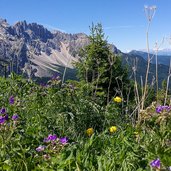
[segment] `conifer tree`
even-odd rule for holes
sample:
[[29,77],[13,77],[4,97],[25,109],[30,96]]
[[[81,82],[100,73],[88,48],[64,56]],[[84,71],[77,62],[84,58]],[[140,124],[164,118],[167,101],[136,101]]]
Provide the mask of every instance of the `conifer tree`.
[[115,54],[111,51],[111,44],[110,46],[105,38],[101,23],[96,25],[92,25],[90,29],[91,33],[89,37],[90,43],[83,49],[81,49],[80,54],[81,57],[79,62],[75,65],[78,71],[78,76],[80,80],[80,81],[84,81],[87,83],[91,83],[93,86],[92,95],[95,99],[98,96],[103,96],[105,101],[105,102],[109,103],[112,97],[116,96],[117,95],[123,98],[125,96],[126,98],[126,92],[129,88],[129,84],[128,73],[126,68],[123,68],[120,56]]

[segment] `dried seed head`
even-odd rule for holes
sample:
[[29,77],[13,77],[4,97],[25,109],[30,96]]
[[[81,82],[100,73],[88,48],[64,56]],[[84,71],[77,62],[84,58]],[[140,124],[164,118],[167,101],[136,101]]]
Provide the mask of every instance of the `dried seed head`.
[[157,8],[156,6],[144,6],[145,13],[148,21],[151,22],[155,14],[155,12]]

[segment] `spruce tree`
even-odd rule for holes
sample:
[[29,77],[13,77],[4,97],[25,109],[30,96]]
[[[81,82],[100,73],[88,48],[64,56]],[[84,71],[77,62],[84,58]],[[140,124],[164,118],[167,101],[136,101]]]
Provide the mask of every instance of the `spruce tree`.
[[127,69],[122,66],[122,64],[120,56],[115,54],[111,51],[111,44],[110,46],[105,38],[101,23],[96,25],[92,25],[90,29],[91,33],[89,37],[90,43],[83,49],[81,49],[80,54],[81,57],[79,62],[76,65],[77,70],[80,81],[83,81],[87,83],[91,83],[93,88],[92,92],[92,96],[95,98],[101,96],[103,96],[103,100],[108,103],[110,102],[111,98],[117,95],[123,98],[125,96],[126,99],[126,93],[129,88],[129,82]]

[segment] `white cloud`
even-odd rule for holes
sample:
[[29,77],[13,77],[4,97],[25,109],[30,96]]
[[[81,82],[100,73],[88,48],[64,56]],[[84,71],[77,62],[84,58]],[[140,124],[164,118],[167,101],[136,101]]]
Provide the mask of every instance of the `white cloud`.
[[53,31],[57,31],[66,32],[65,30],[58,28],[48,24],[41,24],[48,29]]

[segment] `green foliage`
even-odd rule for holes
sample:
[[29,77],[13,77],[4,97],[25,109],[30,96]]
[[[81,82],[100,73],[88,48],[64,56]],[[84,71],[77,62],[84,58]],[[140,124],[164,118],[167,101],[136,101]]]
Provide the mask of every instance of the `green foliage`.
[[[141,116],[138,124],[133,117],[135,114],[135,101],[137,100],[132,90],[136,83],[129,81],[127,74],[127,69],[122,67],[120,57],[112,53],[108,44],[104,37],[102,26],[99,24],[91,28],[90,44],[80,51],[82,57],[80,62],[76,64],[80,81],[69,81],[62,85],[59,77],[55,77],[48,81],[46,85],[39,85],[13,74],[7,79],[0,77],[0,166],[0,170],[7,171],[31,171],[29,170],[37,171],[41,170],[48,171],[56,170],[61,171],[141,171],[153,170],[149,162],[158,158],[161,160],[161,169],[166,170],[171,166],[171,161],[170,157],[171,151],[171,111],[169,106],[159,106],[156,113],[154,105],[141,112]],[[148,94],[144,105],[148,106],[155,98],[155,93],[153,89],[148,88]],[[115,128],[112,132],[110,128]],[[91,133],[87,132],[91,129]],[[140,91],[140,86],[137,90]]]
[[130,88],[132,92],[132,87],[130,87],[127,69],[122,67],[121,61],[121,57],[120,59],[119,55],[112,54],[110,46],[105,39],[101,23],[96,25],[92,25],[91,31],[91,35],[89,36],[90,42],[90,44],[80,51],[80,56],[81,56],[80,60],[76,65],[77,70],[78,72],[78,76],[81,81],[83,81],[88,84],[91,83],[92,85],[91,95],[95,99],[100,96],[103,100],[104,104],[109,103],[113,96],[118,95],[123,97],[121,98],[126,98],[126,94],[128,89]]
[[[170,129],[171,125],[171,112],[166,110],[156,114],[154,105],[147,113],[142,113],[142,121],[139,125],[133,126],[126,115],[122,115],[122,103],[111,101],[107,106],[103,106],[93,101],[88,92],[90,89],[91,84],[85,84],[85,86],[80,86],[81,83],[75,81],[69,82],[61,87],[60,80],[52,80],[45,86],[37,85],[21,78],[15,75],[11,75],[9,79],[0,78],[0,106],[5,108],[9,118],[5,123],[0,123],[0,170],[8,171],[27,170],[48,170],[46,171],[56,170],[67,171],[78,170],[119,171],[143,171],[150,170],[150,162],[159,157],[162,163],[161,168],[167,170],[167,167],[171,165],[170,157],[171,151],[170,139],[171,135]],[[58,137],[68,137],[69,141],[65,144],[62,144],[57,140],[53,142],[43,142],[44,138],[48,137],[49,133]],[[95,133],[91,136],[87,136],[85,132],[89,128],[93,128]],[[108,132],[111,126],[117,126],[117,131],[113,133]],[[14,104],[9,104],[9,96],[14,96]],[[15,121],[10,118],[17,113],[20,117]],[[35,151],[41,145],[46,147],[41,151]],[[1,116],[5,115],[1,111]]]

